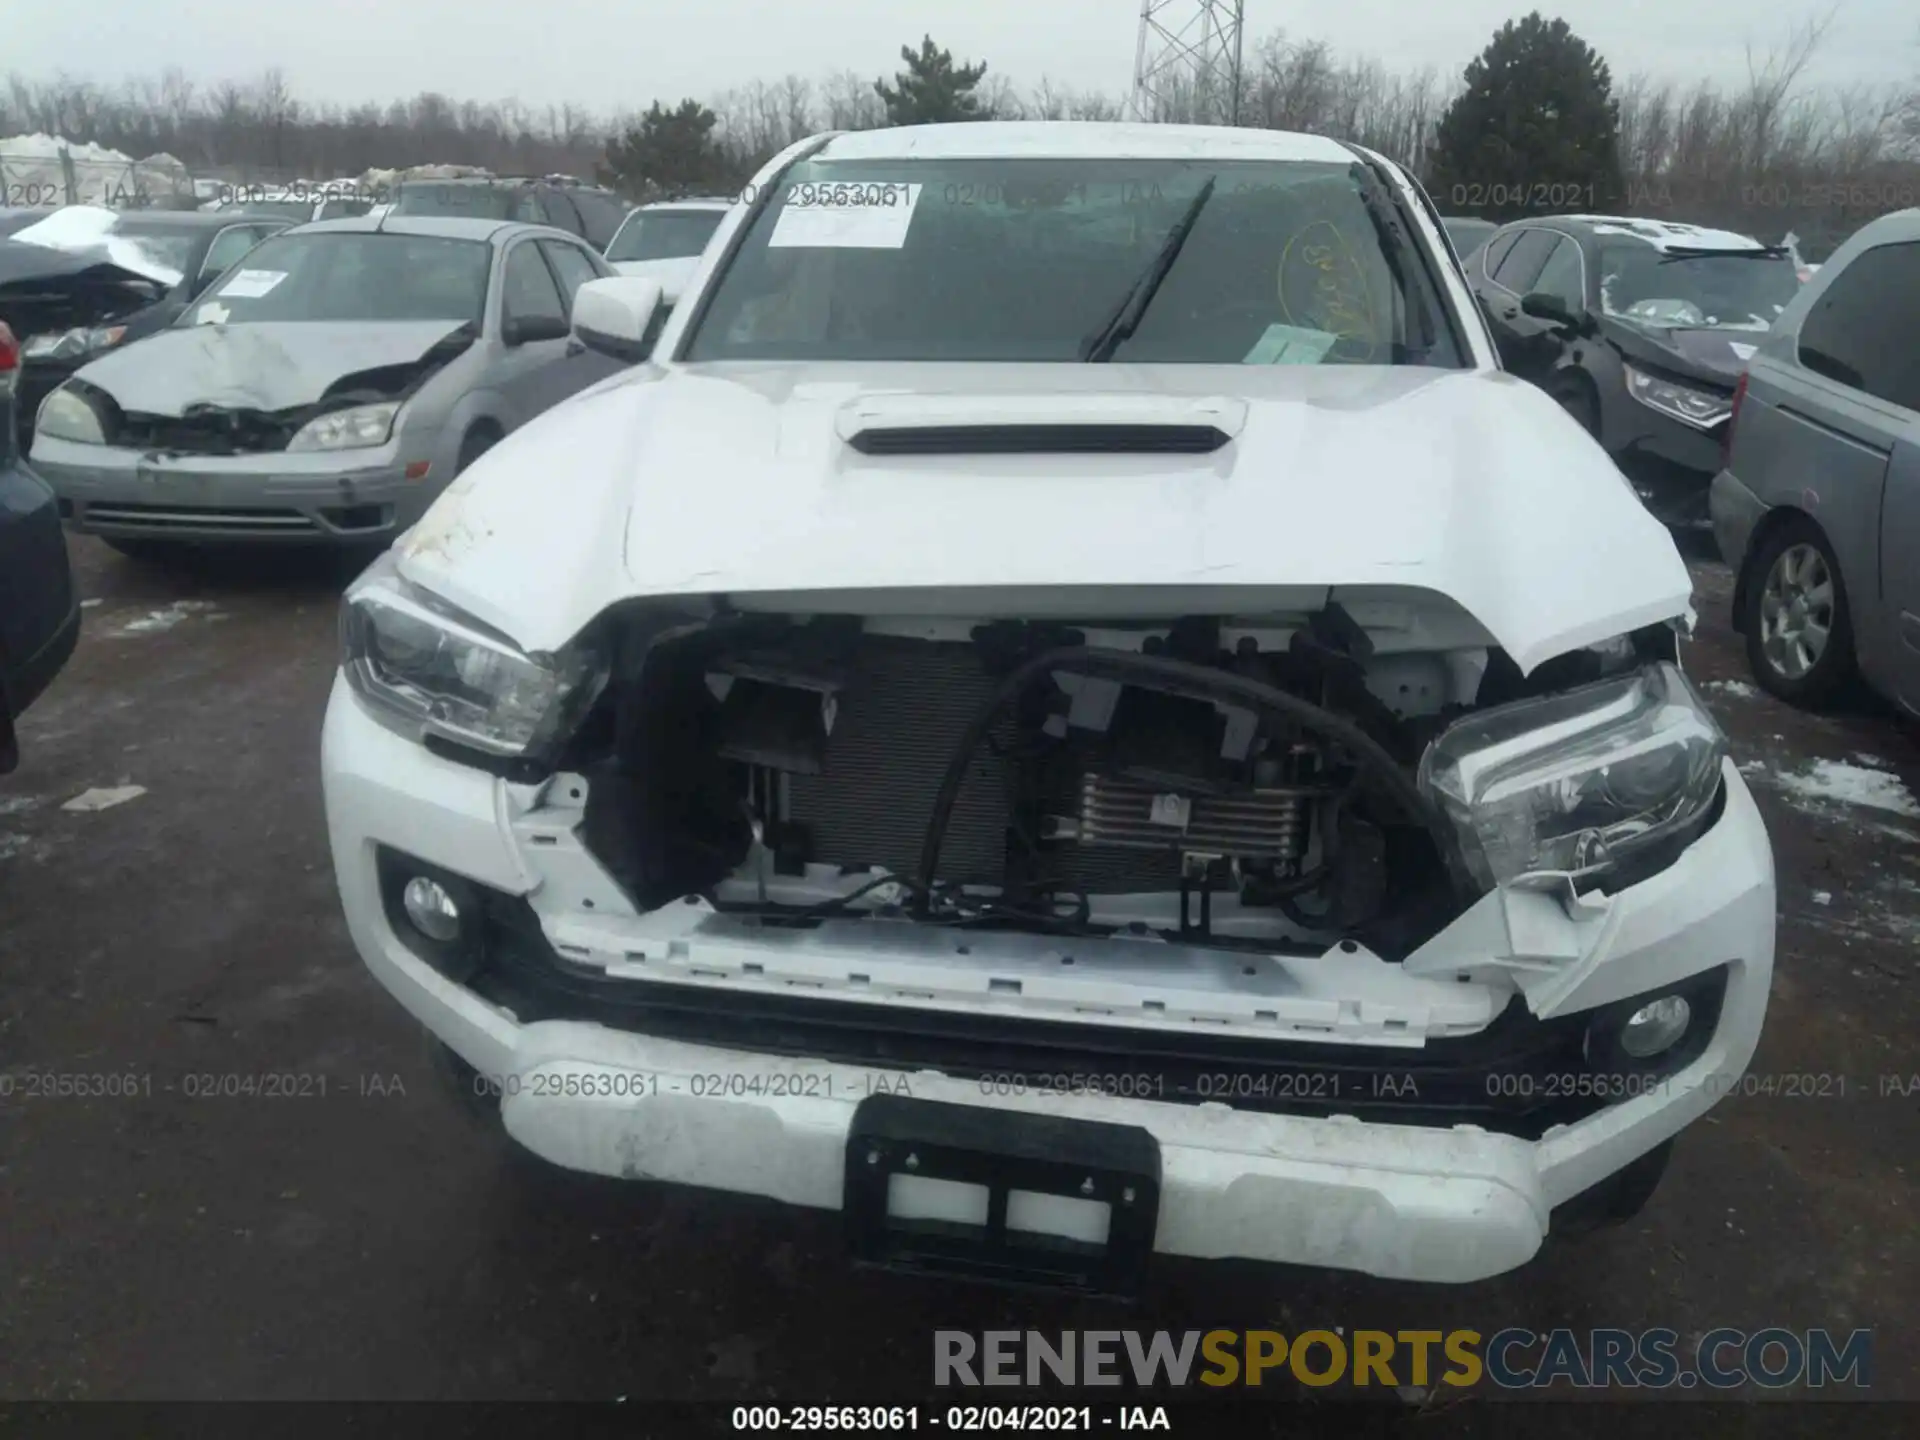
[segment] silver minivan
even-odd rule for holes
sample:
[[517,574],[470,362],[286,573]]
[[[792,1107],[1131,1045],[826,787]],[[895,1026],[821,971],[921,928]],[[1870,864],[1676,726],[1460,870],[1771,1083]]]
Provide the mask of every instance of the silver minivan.
[[1808,281],[1756,349],[1739,384],[1724,466],[1711,484],[1710,511],[1721,554],[1735,570],[1734,626],[1744,637],[1753,675],[1765,689],[1793,703],[1815,707],[1857,676],[1912,714],[1920,715],[1920,340],[1920,208],[1880,217],[1857,232]]

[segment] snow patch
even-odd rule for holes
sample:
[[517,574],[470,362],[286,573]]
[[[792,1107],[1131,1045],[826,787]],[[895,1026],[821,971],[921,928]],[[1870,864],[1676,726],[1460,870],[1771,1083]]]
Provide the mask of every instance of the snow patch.
[[140,197],[157,198],[190,192],[186,168],[179,159],[163,152],[140,159],[93,142],[76,142],[54,135],[35,133],[0,137],[0,174],[11,203],[38,206],[69,202],[93,204],[124,204]]
[[1766,773],[1765,777],[1792,798],[1804,801],[1875,809],[1911,818],[1920,818],[1920,804],[1895,774],[1838,761],[1815,760],[1807,771],[1799,774]]
[[113,233],[120,216],[115,210],[98,205],[74,204],[53,211],[45,218],[14,233],[12,240],[76,254],[98,253],[122,268],[169,286],[177,284],[182,278],[181,272],[164,263],[132,237]]
[[0,817],[24,813],[37,807],[43,803],[42,797],[22,795],[17,796],[0,796]]
[[61,808],[66,811],[87,813],[109,809],[137,798],[147,793],[145,786],[129,784],[110,788],[90,788],[64,803]]
[[1703,688],[1743,699],[1759,698],[1760,692],[1757,687],[1749,683],[1736,680],[1719,680],[1706,683]]
[[158,633],[170,630],[195,614],[202,614],[216,619],[214,603],[204,601],[178,601],[129,622],[113,633],[114,638],[120,638]]

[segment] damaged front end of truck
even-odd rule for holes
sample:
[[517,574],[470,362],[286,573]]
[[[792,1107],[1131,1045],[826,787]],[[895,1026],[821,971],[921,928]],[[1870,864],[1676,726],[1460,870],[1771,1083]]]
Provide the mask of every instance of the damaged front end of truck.
[[[1618,1098],[1567,1077],[1638,1072],[1651,1083],[1697,1059],[1713,1030],[1726,969],[1684,969],[1676,983],[1593,1006],[1580,993],[1613,941],[1610,896],[1660,873],[1714,826],[1723,797],[1725,740],[1678,667],[1679,620],[1653,623],[1522,669],[1457,606],[1437,595],[1390,594],[1287,611],[1138,618],[1063,592],[1038,615],[813,613],[770,609],[756,598],[636,599],[611,606],[567,648],[536,656],[401,579],[389,558],[350,592],[343,619],[348,681],[372,709],[436,753],[497,774],[533,888],[504,896],[391,849],[380,855],[382,891],[396,930],[435,966],[525,1023],[571,1019],[745,1051],[981,1077],[1040,1076],[1176,1101],[1486,1129],[1534,1138]],[[1627,1023],[1657,999],[1688,1012],[1684,1036],[1636,1058]],[[462,918],[439,942],[409,921],[409,886],[426,876]]]

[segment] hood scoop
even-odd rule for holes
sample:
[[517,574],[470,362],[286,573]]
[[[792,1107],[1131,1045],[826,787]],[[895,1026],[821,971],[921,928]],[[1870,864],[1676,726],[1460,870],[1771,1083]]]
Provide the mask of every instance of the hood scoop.
[[1096,394],[1060,396],[868,395],[848,404],[836,416],[836,434],[855,451],[873,456],[920,456],[980,454],[1205,454],[1219,450],[1238,435],[1246,422],[1247,405],[1232,399],[1194,399],[1151,394]]

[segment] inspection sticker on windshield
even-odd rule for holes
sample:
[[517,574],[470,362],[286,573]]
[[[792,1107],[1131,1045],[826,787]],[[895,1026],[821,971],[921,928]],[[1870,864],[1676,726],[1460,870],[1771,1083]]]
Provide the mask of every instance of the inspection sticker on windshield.
[[1243,359],[1243,364],[1317,364],[1338,340],[1337,334],[1276,323],[1270,326]]
[[242,298],[261,298],[269,293],[286,278],[287,272],[248,269],[239,271],[218,293],[223,297]]
[[884,182],[799,182],[789,190],[768,243],[770,248],[855,248],[902,249],[923,187],[920,183]]

